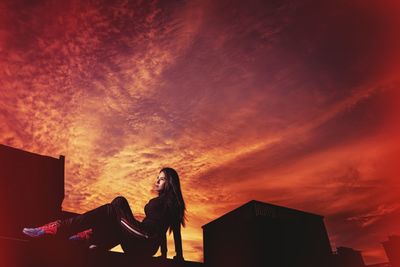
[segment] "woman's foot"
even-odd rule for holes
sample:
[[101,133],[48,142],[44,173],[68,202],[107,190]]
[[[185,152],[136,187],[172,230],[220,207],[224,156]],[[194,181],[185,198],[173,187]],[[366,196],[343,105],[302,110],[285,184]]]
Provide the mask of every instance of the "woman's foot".
[[88,229],[88,230],[83,231],[74,235],[70,237],[69,236],[69,240],[78,241],[88,241],[91,237],[93,233],[93,231],[92,229]]
[[34,238],[41,237],[47,235],[56,235],[57,232],[60,227],[62,221],[58,220],[57,221],[51,222],[42,226],[35,228],[24,228],[22,232],[26,235]]

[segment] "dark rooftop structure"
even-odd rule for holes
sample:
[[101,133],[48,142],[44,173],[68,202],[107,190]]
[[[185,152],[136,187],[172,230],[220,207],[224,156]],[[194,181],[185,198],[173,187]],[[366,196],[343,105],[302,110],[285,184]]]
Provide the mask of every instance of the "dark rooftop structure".
[[306,212],[270,204],[253,200],[203,226],[204,261],[207,266],[246,266],[301,267],[314,267],[329,266],[332,255],[330,244],[322,216]]
[[400,267],[400,236],[392,235],[393,236],[389,236],[388,240],[383,242],[382,243],[389,261],[391,267]]
[[18,236],[23,226],[30,225],[40,225],[53,218],[59,217],[62,209],[61,205],[64,198],[64,155],[58,158],[54,158],[28,152],[0,144],[0,216],[1,220],[0,235],[5,235]]
[[382,262],[384,263],[379,263],[368,265],[365,266],[367,267],[390,267],[390,264],[387,262]]
[[334,256],[334,266],[343,267],[365,267],[365,265],[362,256],[361,251],[355,250],[351,248],[345,247],[338,247],[335,255]]

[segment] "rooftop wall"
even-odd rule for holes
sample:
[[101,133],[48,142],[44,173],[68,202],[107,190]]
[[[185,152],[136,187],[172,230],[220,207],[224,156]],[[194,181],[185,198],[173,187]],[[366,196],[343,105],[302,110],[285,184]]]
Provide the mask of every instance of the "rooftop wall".
[[45,222],[59,215],[64,197],[64,156],[60,156],[59,159],[40,155],[9,147],[0,144],[0,235],[13,236],[18,235],[24,226],[34,226]]

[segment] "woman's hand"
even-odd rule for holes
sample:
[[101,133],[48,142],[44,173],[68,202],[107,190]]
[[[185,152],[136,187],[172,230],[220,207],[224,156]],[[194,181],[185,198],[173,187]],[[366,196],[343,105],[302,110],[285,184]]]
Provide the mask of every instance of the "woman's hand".
[[174,239],[176,256],[172,259],[179,261],[184,261],[183,255],[182,244],[181,233],[180,229],[180,224],[177,224],[173,226],[173,233]]
[[184,261],[183,255],[177,255],[172,258],[176,261]]

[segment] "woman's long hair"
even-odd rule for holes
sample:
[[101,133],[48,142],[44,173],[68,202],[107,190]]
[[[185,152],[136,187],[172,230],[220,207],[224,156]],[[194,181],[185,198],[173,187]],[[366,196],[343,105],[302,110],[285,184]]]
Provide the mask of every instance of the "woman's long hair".
[[[160,173],[163,172],[166,178],[166,182],[165,187],[161,195],[166,197],[167,204],[172,214],[173,219],[173,223],[178,224],[185,226],[186,214],[185,215],[186,208],[181,189],[179,177],[177,172],[173,168],[165,167],[160,170]],[[170,230],[171,232],[171,227]]]

